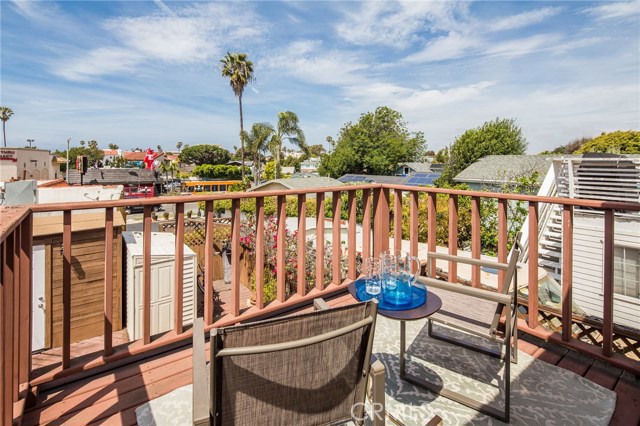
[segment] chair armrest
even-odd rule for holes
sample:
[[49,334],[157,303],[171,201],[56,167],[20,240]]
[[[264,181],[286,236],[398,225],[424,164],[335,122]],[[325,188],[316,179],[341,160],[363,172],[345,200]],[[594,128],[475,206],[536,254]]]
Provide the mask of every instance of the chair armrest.
[[472,265],[480,266],[489,267],[500,270],[507,270],[509,266],[507,263],[477,259],[461,256],[452,255],[443,253],[429,252],[428,251],[427,256],[428,259],[437,259],[450,261]]
[[209,425],[210,416],[209,411],[209,390],[207,384],[207,379],[208,375],[207,371],[205,347],[205,340],[203,318],[199,317],[195,319],[193,326],[193,367],[192,371],[193,377],[192,403],[193,413],[193,424],[196,426],[205,425]]
[[427,287],[432,287],[470,296],[506,305],[512,303],[513,299],[513,295],[494,292],[487,290],[450,283],[427,277],[418,277],[417,281]]
[[381,426],[385,424],[386,411],[385,400],[385,367],[379,360],[375,360],[370,367],[370,374],[372,386],[371,392],[372,394],[372,422],[373,426]]
[[327,303],[327,302],[322,299],[322,298],[317,298],[313,300],[314,309],[315,311],[324,310],[330,309],[330,307]]

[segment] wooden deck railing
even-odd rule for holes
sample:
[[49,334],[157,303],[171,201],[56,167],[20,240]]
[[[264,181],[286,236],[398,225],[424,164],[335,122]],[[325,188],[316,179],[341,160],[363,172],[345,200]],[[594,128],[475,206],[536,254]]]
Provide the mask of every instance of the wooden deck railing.
[[[614,215],[616,211],[639,212],[640,204],[594,201],[381,184],[369,184],[318,189],[237,193],[183,197],[163,197],[162,203],[175,205],[176,231],[175,297],[173,330],[159,338],[152,339],[150,319],[151,259],[151,210],[157,199],[126,200],[37,205],[8,210],[2,210],[1,241],[2,269],[0,299],[0,338],[1,416],[5,425],[13,413],[13,403],[20,400],[20,386],[43,384],[91,369],[108,369],[112,363],[131,362],[154,351],[184,344],[192,335],[182,324],[184,209],[185,202],[204,202],[206,237],[204,284],[204,318],[207,329],[265,316],[346,290],[346,286],[356,278],[356,213],[358,209],[356,191],[362,191],[362,256],[376,256],[390,247],[391,214],[393,210],[394,248],[399,249],[402,237],[402,199],[408,195],[409,213],[409,248],[411,255],[418,255],[420,193],[426,194],[428,250],[436,250],[436,198],[439,193],[448,197],[448,228],[449,253],[455,254],[458,246],[458,213],[460,196],[471,199],[471,250],[473,258],[481,258],[481,229],[480,202],[484,198],[497,200],[498,260],[505,263],[508,251],[508,204],[510,200],[527,202],[529,215],[529,265],[528,319],[518,326],[530,333],[556,341],[640,374],[638,364],[612,352],[613,320],[613,261]],[[43,212],[63,212],[63,318],[62,361],[60,367],[40,377],[30,378],[32,214]],[[104,356],[85,362],[71,358],[71,305],[72,211],[105,208],[104,321]],[[603,343],[600,349],[571,337],[573,209],[577,206],[591,208],[604,212],[604,276]],[[112,277],[114,210],[133,204],[143,206],[143,234],[142,339],[124,347],[114,348],[112,326],[113,298]],[[298,273],[295,292],[287,293],[285,285],[285,244],[278,244],[276,268],[277,293],[274,301],[266,303],[264,288],[265,197],[276,197],[277,241],[285,241],[286,196],[297,196],[298,236],[298,272],[305,269],[305,255],[307,200],[312,195],[316,200],[316,238],[315,285],[308,291],[304,273]],[[538,325],[538,207],[541,202],[559,205],[563,208],[563,224],[562,333],[551,333]],[[231,199],[231,302],[227,314],[214,322],[213,273],[213,231],[215,202]],[[254,199],[256,208],[256,304],[243,310],[240,299],[240,199]],[[332,218],[332,281],[325,283],[325,196],[331,192]],[[341,242],[341,196],[347,192],[347,233],[346,246]],[[343,281],[340,267],[343,248],[347,254],[347,276]],[[480,286],[480,267],[473,266],[471,285]],[[450,280],[456,280],[455,265],[450,265]]]

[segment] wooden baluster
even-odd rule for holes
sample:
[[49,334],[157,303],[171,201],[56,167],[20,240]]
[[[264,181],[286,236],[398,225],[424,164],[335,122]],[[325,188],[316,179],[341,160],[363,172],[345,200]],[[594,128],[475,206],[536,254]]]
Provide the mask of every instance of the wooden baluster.
[[12,370],[13,378],[13,400],[14,402],[18,400],[19,387],[19,374],[20,354],[19,350],[20,346],[20,341],[24,338],[20,334],[20,311],[21,307],[20,298],[20,285],[21,281],[20,270],[20,260],[19,255],[21,243],[21,233],[19,229],[20,225],[13,231],[14,235],[13,257],[14,273],[13,301],[14,305],[13,316],[14,338],[12,344],[14,365]]
[[362,236],[363,242],[363,250],[362,255],[363,259],[371,256],[371,191],[368,189],[364,189],[362,197],[363,205],[363,225],[362,223],[363,232]]
[[316,290],[323,290],[325,285],[324,279],[325,267],[325,237],[324,233],[325,225],[325,193],[317,193],[316,196]]
[[[498,218],[498,262],[503,263],[507,263],[508,251],[508,229],[507,222],[508,200],[500,199],[498,202],[498,212],[497,210]],[[504,281],[506,272],[502,270],[498,270],[498,291],[502,291]]]
[[21,328],[20,333],[22,337],[21,342],[19,359],[21,360],[19,378],[19,383],[28,383],[31,369],[32,335],[32,322],[31,301],[33,296],[32,281],[32,269],[31,265],[32,259],[33,235],[32,224],[32,214],[29,214],[24,220],[21,225],[20,272],[21,279],[20,290],[21,309],[20,324]]
[[[411,191],[409,200],[410,206],[410,255],[417,257],[418,255],[418,237],[419,215],[418,203],[419,201],[419,193],[416,191]],[[412,270],[412,272],[416,272]]]
[[256,270],[256,307],[261,310],[264,306],[264,218],[264,197],[257,197],[256,200]]
[[[449,215],[448,252],[451,255],[457,255],[458,231],[458,196],[453,194],[449,196],[448,208],[449,206]],[[457,262],[449,262],[448,271],[448,281],[453,283],[457,282]]]
[[348,242],[347,246],[348,254],[348,278],[352,280],[357,279],[356,260],[357,255],[356,240],[356,223],[357,217],[356,194],[356,190],[352,190],[348,192]]
[[152,242],[151,229],[151,205],[145,205],[143,212],[143,275],[142,298],[142,319],[143,341],[144,344],[149,344],[151,340],[150,337],[151,309],[151,246]]
[[240,313],[240,232],[240,201],[242,200],[236,198],[232,200],[232,207],[231,212],[232,216],[231,231],[231,315],[238,316]]
[[[437,227],[436,204],[436,193],[428,193],[427,201],[428,217],[428,252],[436,252],[436,239]],[[436,260],[430,258],[428,268],[430,277],[435,279],[436,269]]]
[[[204,284],[204,321],[205,325],[209,325],[213,323],[214,308],[213,303],[214,292],[213,285],[213,266],[214,246],[213,248],[214,238],[213,211],[213,201],[205,201],[205,247],[204,251],[205,261]],[[233,270],[233,262],[232,264],[232,272]]]
[[277,246],[276,261],[277,265],[276,269],[277,283],[277,300],[283,303],[286,299],[286,294],[285,255],[285,247],[286,243],[285,239],[286,221],[286,196],[282,195],[277,197],[277,212],[278,216],[277,221]]
[[573,258],[573,206],[569,205],[563,205],[563,222],[562,245],[562,339],[569,342],[572,332],[572,292]]
[[390,227],[389,214],[390,202],[389,189],[381,187],[374,189],[374,234],[373,257],[379,257],[381,253],[389,249],[389,243]]
[[603,330],[602,328],[603,341],[602,352],[604,356],[610,357],[612,352],[613,329],[614,279],[614,241],[615,231],[614,210],[609,209],[604,212],[604,248],[603,305]]
[[174,304],[173,308],[174,322],[173,326],[175,334],[181,334],[183,331],[183,318],[184,264],[184,203],[176,203],[175,208],[175,256],[176,262],[174,272]]
[[538,202],[529,202],[529,252],[528,285],[528,307],[529,311],[528,320],[528,324],[530,328],[536,328],[538,325],[538,228]]
[[110,355],[113,351],[113,261],[113,234],[114,212],[113,208],[105,208],[105,245],[104,268],[104,289],[103,312],[103,324],[104,334],[103,338],[104,356]]
[[71,211],[68,210],[63,212],[63,271],[62,294],[62,305],[63,309],[62,328],[62,369],[68,368],[70,361],[70,343],[71,321],[71,250],[72,238],[71,215]]
[[306,292],[306,194],[298,194],[298,204],[297,208],[298,216],[298,229],[297,242],[298,246],[297,257],[297,294],[302,297]]
[[[471,201],[472,219],[472,241],[471,245],[472,253],[472,258],[477,259],[481,259],[481,234],[480,197],[472,197]],[[481,271],[480,266],[474,265],[472,267],[472,287],[480,287],[480,281]]]
[[395,197],[394,198],[394,250],[398,251],[402,251],[402,190],[396,189],[394,192]]
[[342,254],[341,237],[341,192],[333,192],[332,195],[333,219],[332,226],[332,283],[336,285],[340,285],[342,281],[341,272],[341,258]]
[[13,246],[13,233],[10,233],[2,244],[2,286],[0,289],[0,304],[3,308],[0,312],[0,366],[2,369],[0,372],[0,403],[2,424],[8,425],[12,424],[13,414],[13,402],[12,393],[13,385],[12,380],[13,354],[11,343],[13,340],[13,327],[12,323],[13,313],[13,255],[11,249]]

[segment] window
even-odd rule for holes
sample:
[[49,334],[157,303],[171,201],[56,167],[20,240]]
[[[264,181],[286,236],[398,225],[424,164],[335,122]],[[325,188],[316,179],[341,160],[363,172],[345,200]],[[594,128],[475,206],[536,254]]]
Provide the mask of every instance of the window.
[[404,175],[408,175],[409,173],[409,167],[404,167]]
[[635,298],[640,298],[640,249],[624,246],[616,246],[614,250],[614,293]]

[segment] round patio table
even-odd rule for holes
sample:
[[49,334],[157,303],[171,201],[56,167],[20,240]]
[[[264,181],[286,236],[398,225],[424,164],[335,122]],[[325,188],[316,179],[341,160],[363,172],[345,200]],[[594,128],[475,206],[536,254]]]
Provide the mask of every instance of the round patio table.
[[[413,309],[390,310],[378,309],[378,313],[382,316],[400,321],[400,378],[416,385],[427,388],[431,388],[425,381],[417,377],[411,376],[406,374],[405,362],[406,342],[406,322],[422,319],[426,318],[438,311],[442,306],[442,301],[438,295],[428,292],[425,304]],[[356,300],[361,301],[357,296],[356,286],[359,280],[356,280],[349,284],[348,289],[350,293]]]

